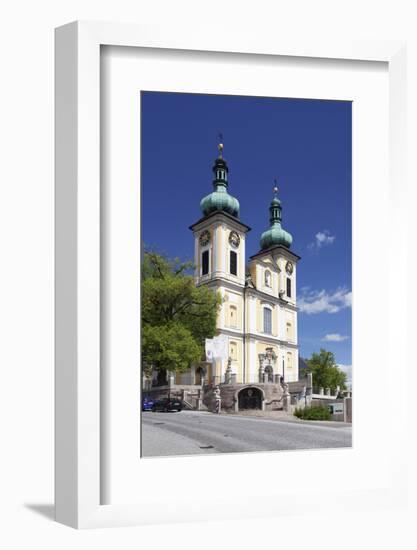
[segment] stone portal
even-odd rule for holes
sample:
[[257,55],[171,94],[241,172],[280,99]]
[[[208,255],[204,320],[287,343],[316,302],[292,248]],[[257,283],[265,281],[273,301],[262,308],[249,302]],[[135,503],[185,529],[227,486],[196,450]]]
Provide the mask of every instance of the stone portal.
[[262,410],[262,400],[263,396],[261,390],[255,387],[246,387],[239,392],[238,397],[238,404],[239,410],[257,409]]

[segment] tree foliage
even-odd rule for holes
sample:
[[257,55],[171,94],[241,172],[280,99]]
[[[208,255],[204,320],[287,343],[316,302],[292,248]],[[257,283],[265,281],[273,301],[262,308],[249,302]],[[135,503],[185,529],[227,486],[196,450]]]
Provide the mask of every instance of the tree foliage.
[[189,262],[181,262],[177,259],[170,260],[155,252],[145,251],[142,268],[142,360],[145,368],[154,368],[180,372],[186,370],[192,362],[201,360],[203,356],[205,338],[212,338],[216,331],[217,312],[221,302],[220,296],[205,286],[196,287],[190,271],[193,265]]
[[201,353],[200,347],[187,329],[179,323],[173,322],[163,326],[158,326],[144,325],[142,331],[142,359],[145,366],[145,370],[149,370],[152,366],[157,370],[161,369],[178,372],[185,371],[193,361],[200,359]]
[[338,385],[342,389],[346,389],[347,378],[345,373],[336,365],[334,353],[321,348],[319,353],[313,353],[310,359],[306,360],[308,366],[307,371],[313,374],[313,386],[316,388],[329,388],[334,391],[335,391]]

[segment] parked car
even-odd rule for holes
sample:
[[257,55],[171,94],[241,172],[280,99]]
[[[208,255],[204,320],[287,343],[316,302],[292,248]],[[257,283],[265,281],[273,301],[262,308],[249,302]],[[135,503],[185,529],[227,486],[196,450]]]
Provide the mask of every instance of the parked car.
[[153,399],[149,397],[145,396],[142,401],[142,411],[151,411],[154,404],[155,403]]
[[160,411],[167,412],[174,411],[181,412],[183,405],[181,400],[176,398],[163,398],[155,401],[152,407],[152,412]]

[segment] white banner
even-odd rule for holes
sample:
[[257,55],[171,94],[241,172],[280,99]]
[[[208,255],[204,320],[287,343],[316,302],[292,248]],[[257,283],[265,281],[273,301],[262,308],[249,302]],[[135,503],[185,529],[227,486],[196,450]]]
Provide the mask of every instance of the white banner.
[[205,341],[205,345],[206,361],[208,362],[212,362],[213,360],[213,339],[206,339]]
[[227,360],[229,355],[228,346],[228,337],[222,334],[218,336],[213,338],[213,358],[221,360]]
[[211,362],[218,360],[227,360],[229,355],[228,346],[228,337],[222,334],[211,339],[206,339],[205,343],[206,361]]

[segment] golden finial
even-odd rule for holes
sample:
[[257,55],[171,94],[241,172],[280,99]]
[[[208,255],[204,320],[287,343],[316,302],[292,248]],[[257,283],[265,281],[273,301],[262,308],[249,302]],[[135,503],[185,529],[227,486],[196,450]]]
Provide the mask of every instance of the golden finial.
[[219,133],[219,141],[218,146],[219,154],[219,158],[222,158],[223,154],[224,145],[223,142],[223,134],[221,133]]

